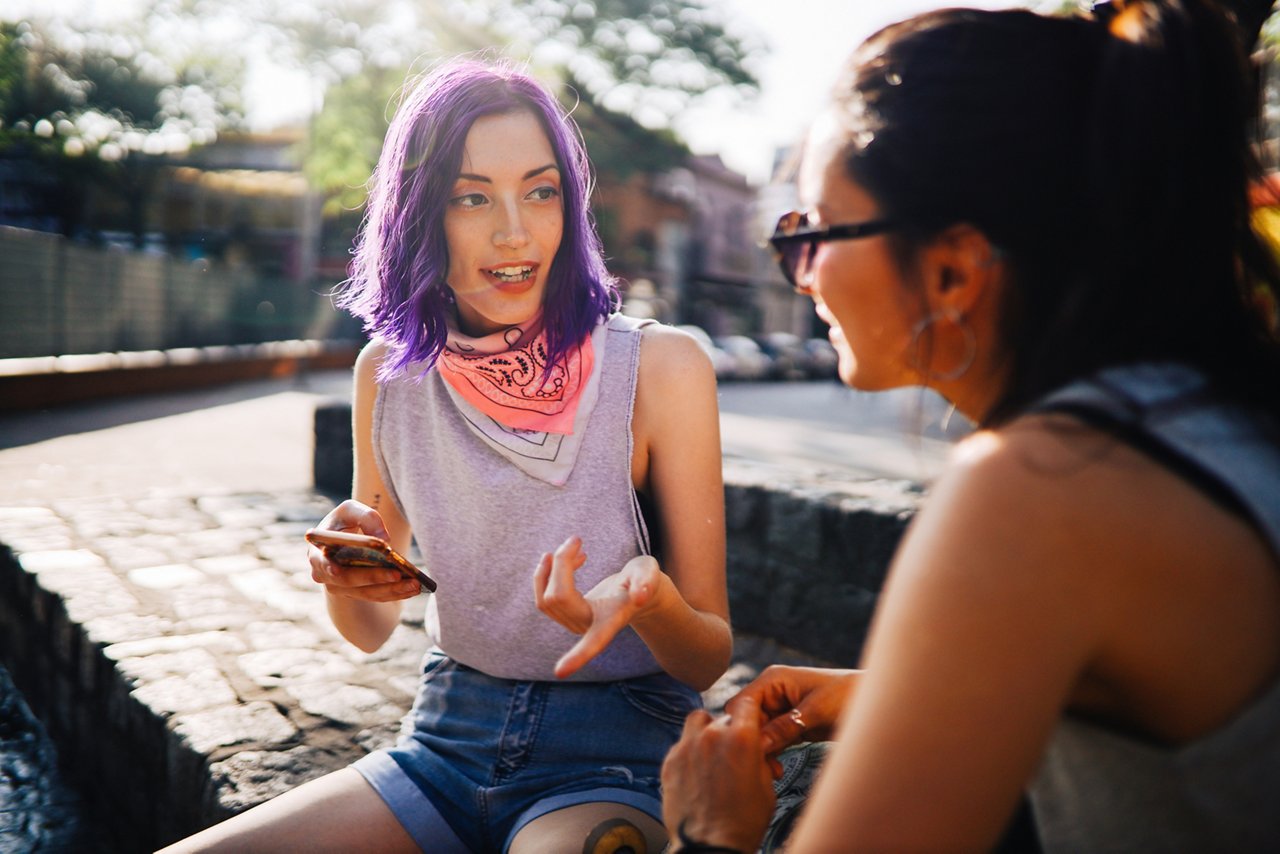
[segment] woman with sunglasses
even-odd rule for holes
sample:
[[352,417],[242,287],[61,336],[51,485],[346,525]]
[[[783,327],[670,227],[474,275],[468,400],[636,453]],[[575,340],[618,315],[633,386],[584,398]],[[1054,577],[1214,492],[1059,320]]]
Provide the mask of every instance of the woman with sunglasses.
[[929,13],[885,29],[861,46],[808,137],[798,178],[805,213],[785,216],[773,241],[784,270],[830,325],[844,382],[866,391],[918,384],[935,388],[981,428],[960,444],[894,557],[859,671],[772,668],[730,702],[721,720],[695,711],[663,768],[665,814],[678,851],[755,852],[771,814],[773,757],[788,744],[836,737],[787,852],[978,850],[994,845],[1025,789],[1029,791],[1041,840],[1047,850],[1228,851],[1280,850],[1274,795],[1280,788],[1280,357],[1275,310],[1280,271],[1250,224],[1250,104],[1242,55],[1230,24],[1206,1],[1127,2],[1111,19],[957,10]]
[[[355,442],[354,496],[327,515],[320,528],[379,536],[403,553],[414,536],[438,589],[428,603],[426,629],[433,646],[423,662],[415,702],[398,743],[224,822],[173,849],[231,851],[658,852],[666,843],[658,784],[660,763],[700,696],[726,669],[732,646],[724,574],[724,517],[714,373],[694,339],[675,330],[622,317],[588,208],[589,168],[576,126],[549,91],[513,66],[461,61],[443,65],[409,90],[390,127],[375,175],[351,278],[339,301],[364,320],[374,339],[357,359],[353,405]],[[337,631],[365,653],[380,649],[400,624],[402,602],[420,593],[419,584],[390,570],[343,565],[313,546],[309,559]]]

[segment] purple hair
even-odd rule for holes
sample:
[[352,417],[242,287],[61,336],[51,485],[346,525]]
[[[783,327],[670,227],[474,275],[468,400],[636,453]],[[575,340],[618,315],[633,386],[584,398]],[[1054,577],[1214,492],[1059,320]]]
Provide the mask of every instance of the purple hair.
[[366,331],[387,341],[390,351],[378,374],[383,381],[416,361],[430,368],[446,342],[446,313],[452,311],[453,296],[445,281],[450,259],[442,221],[461,164],[465,141],[474,122],[482,117],[527,110],[539,120],[548,138],[560,170],[564,228],[549,274],[543,309],[549,361],[557,362],[619,303],[615,283],[604,264],[601,245],[588,204],[591,187],[590,166],[578,127],[544,86],[510,64],[457,60],[441,65],[407,92],[389,128],[371,182],[365,217],[356,244],[350,278],[341,285],[336,303],[363,320]]

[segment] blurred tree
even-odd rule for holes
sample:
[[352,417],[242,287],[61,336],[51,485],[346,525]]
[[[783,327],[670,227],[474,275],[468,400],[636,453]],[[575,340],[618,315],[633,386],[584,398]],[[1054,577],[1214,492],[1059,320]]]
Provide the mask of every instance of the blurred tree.
[[730,89],[747,97],[759,87],[750,65],[758,48],[749,35],[737,33],[721,14],[698,0],[371,0],[259,0],[251,5],[244,0],[152,0],[147,14],[241,22],[235,41],[241,50],[268,51],[273,61],[305,70],[313,84],[313,120],[305,168],[311,184],[325,196],[327,213],[358,208],[364,201],[364,185],[376,161],[399,88],[406,78],[442,56],[481,51],[525,60],[544,78],[564,85],[568,103],[581,102],[583,115],[625,114],[630,122],[611,122],[615,139],[623,126],[633,145],[618,165],[681,147],[665,128],[690,100],[715,89]]
[[484,10],[493,29],[517,55],[527,55],[537,64],[564,68],[597,103],[610,110],[628,114],[647,127],[665,127],[695,97],[725,86],[746,95],[758,90],[758,80],[749,67],[759,46],[749,33],[737,31],[720,10],[697,0],[469,0],[467,5]]
[[310,184],[323,194],[325,215],[361,209],[366,197],[366,186],[380,153],[382,140],[389,123],[391,106],[405,76],[400,70],[375,68],[353,76],[329,88],[325,96],[323,109],[314,117],[312,125],[313,144],[305,162],[305,172]]
[[127,27],[80,29],[71,21],[0,23],[0,155],[11,161],[29,160],[35,168],[23,187],[33,216],[52,218],[63,235],[76,236],[85,223],[88,201],[97,189],[125,202],[127,227],[141,247],[148,227],[144,217],[164,157],[214,140],[218,129],[241,122],[238,106],[240,68],[233,58],[200,55],[196,50],[181,58],[149,47],[144,33]]

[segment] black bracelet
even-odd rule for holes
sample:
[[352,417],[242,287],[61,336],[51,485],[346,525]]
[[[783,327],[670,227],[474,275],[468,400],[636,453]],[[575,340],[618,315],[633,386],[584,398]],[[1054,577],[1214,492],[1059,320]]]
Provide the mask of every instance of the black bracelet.
[[684,827],[686,821],[682,821],[677,829],[677,836],[680,846],[677,850],[677,854],[744,854],[741,850],[722,846],[709,844],[692,839],[686,834]]

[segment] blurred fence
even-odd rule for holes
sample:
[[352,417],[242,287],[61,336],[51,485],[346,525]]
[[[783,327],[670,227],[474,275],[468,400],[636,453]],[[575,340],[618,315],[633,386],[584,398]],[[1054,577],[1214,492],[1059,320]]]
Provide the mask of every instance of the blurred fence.
[[238,344],[298,338],[327,338],[348,327],[324,294],[332,284],[312,285],[228,269],[202,259],[188,261],[170,256],[79,246],[57,235],[0,226],[0,358],[8,358]]

